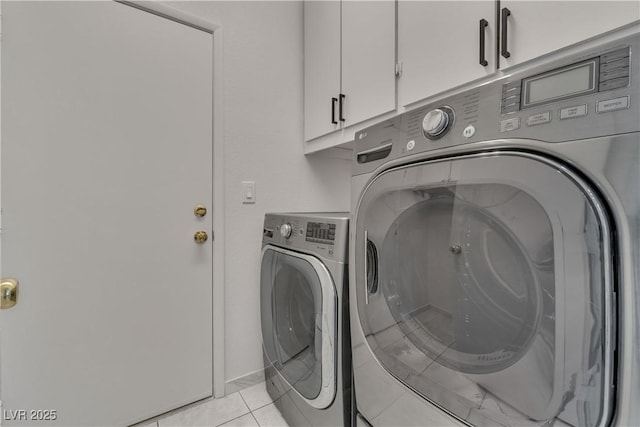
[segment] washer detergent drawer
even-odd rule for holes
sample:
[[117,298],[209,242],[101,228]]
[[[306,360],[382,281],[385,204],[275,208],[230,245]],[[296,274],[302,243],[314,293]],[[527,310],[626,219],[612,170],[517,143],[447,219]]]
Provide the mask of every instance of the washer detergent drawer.
[[[462,420],[472,424],[539,425],[556,420],[575,426],[596,425],[609,414],[611,376],[612,284],[610,232],[605,209],[586,182],[554,162],[531,154],[504,153],[465,156],[454,159],[426,162],[390,169],[374,178],[361,197],[356,216],[356,257],[357,272],[355,284],[358,314],[370,351],[383,367],[405,385]],[[378,286],[370,286],[374,275]]]

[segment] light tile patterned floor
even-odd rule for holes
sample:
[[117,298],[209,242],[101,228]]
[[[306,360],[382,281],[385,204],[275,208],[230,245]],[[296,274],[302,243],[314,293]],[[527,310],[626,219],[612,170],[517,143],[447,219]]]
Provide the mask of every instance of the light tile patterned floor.
[[136,425],[136,427],[221,427],[288,427],[266,390],[265,383],[262,382],[220,399],[207,399],[201,402],[171,412],[151,421]]

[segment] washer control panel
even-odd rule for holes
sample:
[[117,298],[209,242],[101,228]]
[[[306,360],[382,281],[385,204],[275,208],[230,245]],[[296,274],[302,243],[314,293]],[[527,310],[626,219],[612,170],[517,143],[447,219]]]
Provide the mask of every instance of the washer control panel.
[[[630,108],[630,95],[612,98],[604,93],[618,89],[630,88],[630,61],[631,47],[628,46],[582,61],[560,67],[532,76],[502,84],[501,115],[508,117],[513,113],[518,113],[534,107],[549,105],[550,109],[523,117],[522,123],[519,116],[515,118],[506,118],[500,121],[500,133],[508,132],[519,129],[521,125],[529,127],[551,123],[554,117],[561,121],[589,116],[589,112],[604,113]],[[580,98],[593,101],[585,103],[571,103],[572,98]],[[559,101],[565,101],[575,105],[562,106]],[[595,93],[596,96],[584,97]]]
[[501,114],[505,115],[535,106],[547,104],[588,94],[630,87],[630,45],[620,49],[575,63],[567,65],[519,80],[510,81],[502,85]]
[[353,175],[370,172],[393,159],[454,146],[487,141],[528,139],[551,143],[594,138],[625,133],[640,132],[640,60],[640,25],[633,25],[541,58],[512,68],[498,77],[491,77],[451,96],[441,98],[356,133],[353,146]]
[[279,214],[265,214],[262,243],[275,245],[320,255],[332,259],[339,260],[346,256],[348,241],[348,213],[311,213],[307,214],[297,213],[287,213]]

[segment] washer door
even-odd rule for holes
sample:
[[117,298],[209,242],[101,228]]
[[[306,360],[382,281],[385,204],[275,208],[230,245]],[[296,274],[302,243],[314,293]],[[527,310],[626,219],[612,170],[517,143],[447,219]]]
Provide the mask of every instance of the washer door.
[[358,314],[371,351],[387,371],[426,398],[469,423],[517,425],[543,423],[557,419],[572,425],[594,425],[607,416],[611,378],[611,285],[609,228],[604,209],[590,188],[575,175],[553,162],[530,154],[504,153],[421,163],[392,169],[377,176],[363,192],[356,216],[356,280]]
[[336,367],[337,295],[333,281],[327,269],[318,259],[302,254],[271,246],[265,246],[262,254],[261,277],[261,314],[263,345],[265,353],[271,363],[292,388],[312,406],[321,409],[330,405],[336,394]]

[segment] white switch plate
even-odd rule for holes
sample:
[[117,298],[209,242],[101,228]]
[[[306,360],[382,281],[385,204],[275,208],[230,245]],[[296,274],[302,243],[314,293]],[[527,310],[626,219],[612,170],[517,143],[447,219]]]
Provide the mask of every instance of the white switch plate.
[[254,204],[256,199],[255,186],[255,182],[251,181],[242,181],[242,204]]

